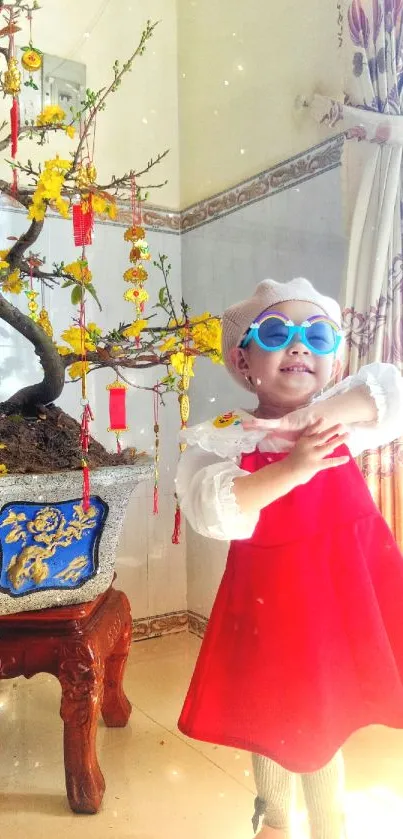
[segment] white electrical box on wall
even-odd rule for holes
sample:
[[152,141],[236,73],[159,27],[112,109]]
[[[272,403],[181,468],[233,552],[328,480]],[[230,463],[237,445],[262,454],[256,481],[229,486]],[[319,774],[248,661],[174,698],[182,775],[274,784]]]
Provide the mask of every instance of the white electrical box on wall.
[[59,105],[66,113],[66,121],[70,122],[71,108],[75,113],[80,109],[81,103],[85,97],[86,81],[86,66],[81,63],[45,54],[43,58],[43,64],[41,70],[33,74],[33,80],[38,89],[25,86],[24,82],[28,79],[29,74],[23,71],[23,81],[19,98],[21,123],[35,121],[37,116],[46,105]]

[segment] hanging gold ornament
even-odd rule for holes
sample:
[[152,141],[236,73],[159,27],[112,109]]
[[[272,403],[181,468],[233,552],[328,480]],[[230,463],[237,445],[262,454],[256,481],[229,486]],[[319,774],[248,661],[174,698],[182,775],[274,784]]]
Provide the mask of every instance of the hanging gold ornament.
[[18,68],[18,63],[16,58],[12,57],[9,60],[7,70],[3,73],[3,77],[1,83],[1,87],[5,95],[17,96],[20,92],[21,88],[21,74]]
[[48,311],[43,307],[39,313],[38,322],[44,331],[49,337],[53,337],[53,329],[50,321]]
[[38,309],[39,307],[36,299],[39,295],[39,293],[32,290],[24,292],[28,299],[28,308],[30,313],[29,316],[33,321],[37,322],[39,318],[38,313]]
[[31,44],[27,47],[22,48],[23,53],[21,59],[21,63],[24,69],[30,72],[36,72],[40,70],[42,65],[42,59],[43,53],[36,48]]
[[43,53],[30,43],[28,47],[23,47],[21,61],[22,66],[29,74],[28,80],[24,82],[24,86],[29,87],[35,90],[39,89],[37,84],[34,81],[32,74],[37,72],[41,69],[43,62]]
[[78,189],[83,190],[87,189],[96,182],[97,172],[95,166],[91,163],[81,165],[78,169],[76,177],[76,184]]
[[[188,375],[183,375],[178,385],[179,393],[178,399],[180,408],[181,427],[184,428],[189,420],[190,410],[190,404],[189,397],[187,393],[190,382]],[[181,442],[179,445],[180,451],[182,454],[186,447],[186,443]]]
[[190,413],[190,407],[189,398],[186,393],[182,393],[179,397],[180,411],[181,421],[184,426],[188,422]]

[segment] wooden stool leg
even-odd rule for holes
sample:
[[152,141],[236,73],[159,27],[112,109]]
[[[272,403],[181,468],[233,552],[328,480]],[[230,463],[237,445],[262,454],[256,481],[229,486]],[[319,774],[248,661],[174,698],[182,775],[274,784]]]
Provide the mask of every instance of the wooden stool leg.
[[102,709],[102,714],[105,724],[109,727],[124,727],[127,723],[131,714],[132,706],[124,692],[123,685],[123,678],[132,638],[131,614],[129,601],[121,591],[120,596],[119,609],[121,617],[121,631],[112,652],[105,661],[104,694]]
[[67,795],[71,808],[74,812],[92,814],[98,812],[105,789],[105,782],[97,760],[96,749],[96,733],[102,703],[104,668],[100,657],[86,642],[77,642],[71,645],[66,644],[61,653],[58,677],[62,687],[61,716],[64,722],[64,755]]

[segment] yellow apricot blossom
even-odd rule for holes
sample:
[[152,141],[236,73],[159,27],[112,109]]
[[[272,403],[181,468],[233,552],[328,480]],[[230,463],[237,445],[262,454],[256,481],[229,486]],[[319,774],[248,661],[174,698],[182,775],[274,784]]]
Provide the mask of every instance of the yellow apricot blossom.
[[211,353],[210,359],[216,363],[220,363],[222,354],[222,337],[221,324],[219,318],[212,318],[210,314],[206,312],[198,318],[192,318],[191,336],[195,345],[200,352],[205,353]]
[[128,338],[130,337],[134,338],[138,337],[142,330],[148,325],[148,321],[139,319],[140,320],[135,321],[128,327],[123,331],[123,335]]
[[16,269],[8,275],[2,285],[2,290],[9,293],[16,294],[20,293],[24,287],[25,283],[21,278],[19,269]]
[[193,377],[194,375],[193,369],[195,358],[192,356],[185,355],[183,351],[179,351],[179,352],[172,354],[170,358],[170,364],[174,371],[181,376]]
[[58,105],[48,105],[43,108],[41,113],[37,116],[36,123],[39,126],[62,123],[65,119],[66,115],[65,111]]
[[160,352],[163,353],[169,352],[172,349],[177,345],[178,339],[176,336],[170,336],[160,347]]
[[105,196],[93,193],[91,197],[91,205],[94,213],[99,214],[105,214],[112,220],[116,219],[117,215],[117,207],[115,202],[111,200],[108,200]]
[[68,203],[62,198],[61,194],[64,184],[65,177],[72,165],[72,161],[66,160],[56,157],[56,158],[46,161],[43,169],[40,174],[36,187],[32,197],[32,202],[29,207],[28,217],[39,221],[44,219],[48,205],[51,204],[63,217],[68,218],[69,207]]
[[72,351],[78,354],[82,351],[82,339],[85,343],[85,349],[88,351],[93,351],[96,349],[96,345],[91,338],[91,335],[100,335],[102,331],[95,323],[92,322],[87,325],[87,330],[78,326],[71,326],[61,334],[61,339],[71,346],[66,353],[64,348],[58,347],[59,354],[65,355]]
[[70,275],[79,283],[89,284],[92,280],[92,273],[88,267],[88,264],[86,260],[81,260],[79,259],[63,267],[63,273]]
[[84,372],[88,372],[90,366],[88,362],[77,361],[71,365],[68,369],[69,375],[71,379],[81,378]]

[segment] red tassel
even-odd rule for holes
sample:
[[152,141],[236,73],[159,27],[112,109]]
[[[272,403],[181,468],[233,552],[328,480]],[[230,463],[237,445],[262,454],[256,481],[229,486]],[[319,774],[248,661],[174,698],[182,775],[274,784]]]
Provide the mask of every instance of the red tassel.
[[93,212],[91,207],[85,212],[84,212],[81,204],[73,204],[73,222],[74,240],[76,246],[83,246],[92,244]]
[[18,138],[19,128],[19,105],[18,98],[14,96],[13,101],[10,113],[11,131],[11,155],[14,160],[17,153]]
[[159,511],[159,497],[158,486],[154,486],[153,505],[153,513],[154,515],[158,515]]
[[[12,106],[10,112],[11,134],[11,156],[14,161],[16,157],[18,144],[19,122],[19,102],[17,97],[14,97]],[[18,176],[17,169],[13,167],[12,178],[13,179],[12,186],[12,190],[15,195],[18,189]]]
[[83,508],[84,512],[88,512],[90,504],[90,487],[89,470],[87,462],[83,458],[82,462],[83,476]]
[[180,543],[181,527],[181,512],[178,502],[177,504],[175,513],[174,530],[172,537],[172,543],[177,545]]

